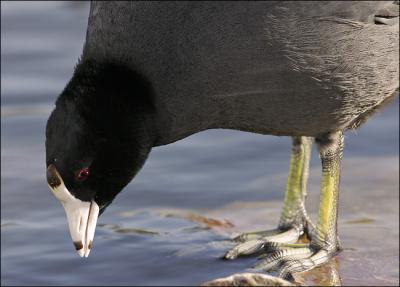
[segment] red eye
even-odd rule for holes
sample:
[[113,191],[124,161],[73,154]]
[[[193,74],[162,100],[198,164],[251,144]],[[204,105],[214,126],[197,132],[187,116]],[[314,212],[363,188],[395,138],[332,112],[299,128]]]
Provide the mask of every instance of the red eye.
[[80,181],[84,181],[89,175],[89,170],[88,168],[84,168],[82,169],[78,171],[77,170],[76,176],[76,180]]

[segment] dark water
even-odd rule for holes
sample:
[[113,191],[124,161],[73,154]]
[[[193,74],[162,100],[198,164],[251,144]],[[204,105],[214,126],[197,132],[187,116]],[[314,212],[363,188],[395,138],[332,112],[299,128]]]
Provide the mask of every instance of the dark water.
[[[1,262],[1,285],[197,285],[209,280],[248,270],[256,261],[251,258],[229,262],[218,259],[231,245],[226,239],[240,231],[274,227],[278,219],[285,186],[291,142],[289,138],[268,136],[225,130],[211,130],[197,134],[174,144],[154,149],[142,171],[99,219],[93,250],[87,259],[79,258],[72,246],[63,209],[48,189],[45,179],[44,126],[55,99],[69,78],[83,46],[88,12],[88,3],[49,2],[43,3],[1,2]],[[344,250],[332,263],[298,277],[298,282],[313,284],[331,284],[329,272],[338,272],[342,284],[395,285],[399,284],[399,175],[399,112],[397,100],[356,132],[347,133],[343,173],[339,230]],[[318,208],[319,170],[318,156],[314,153],[308,205],[314,218]]]

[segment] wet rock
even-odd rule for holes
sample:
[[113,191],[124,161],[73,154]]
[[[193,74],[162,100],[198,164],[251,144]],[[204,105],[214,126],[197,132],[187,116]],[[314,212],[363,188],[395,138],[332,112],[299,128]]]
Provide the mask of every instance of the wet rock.
[[228,277],[221,278],[203,283],[201,286],[297,286],[292,283],[283,279],[269,275],[256,273],[242,273],[240,274],[235,274]]

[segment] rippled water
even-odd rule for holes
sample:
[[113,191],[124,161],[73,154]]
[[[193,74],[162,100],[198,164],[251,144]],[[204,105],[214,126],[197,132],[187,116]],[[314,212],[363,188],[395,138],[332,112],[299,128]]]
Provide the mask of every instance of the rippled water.
[[[88,12],[88,3],[56,2],[29,3],[17,2],[1,2],[1,265],[1,285],[176,285],[197,285],[209,280],[245,271],[255,263],[255,258],[232,261],[224,261],[219,259],[232,244],[227,240],[239,231],[274,227],[278,219],[285,186],[291,143],[289,138],[268,136],[225,130],[212,130],[200,133],[173,144],[154,149],[143,169],[100,218],[93,249],[89,258],[83,259],[76,255],[70,239],[63,209],[48,189],[45,179],[44,128],[55,99],[69,78],[83,46]],[[338,274],[342,284],[395,285],[399,284],[399,151],[399,110],[397,100],[356,132],[347,133],[343,170],[339,230],[344,251],[329,264],[296,277],[297,281],[309,284],[333,284],[333,273]],[[314,153],[311,172],[309,206],[313,217],[317,213],[320,170],[318,158]]]

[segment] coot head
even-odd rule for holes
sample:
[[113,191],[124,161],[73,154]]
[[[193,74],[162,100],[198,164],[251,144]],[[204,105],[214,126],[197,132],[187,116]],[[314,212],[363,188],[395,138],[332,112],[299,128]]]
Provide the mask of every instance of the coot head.
[[83,60],[77,65],[73,77],[57,100],[56,105],[48,120],[46,130],[46,151],[47,177],[48,183],[55,196],[60,200],[64,207],[67,215],[71,236],[80,256],[88,256],[91,247],[98,215],[102,213],[120,191],[128,184],[143,165],[155,140],[154,113],[155,113],[150,85],[142,76],[121,64],[115,63],[101,63],[90,60]]

